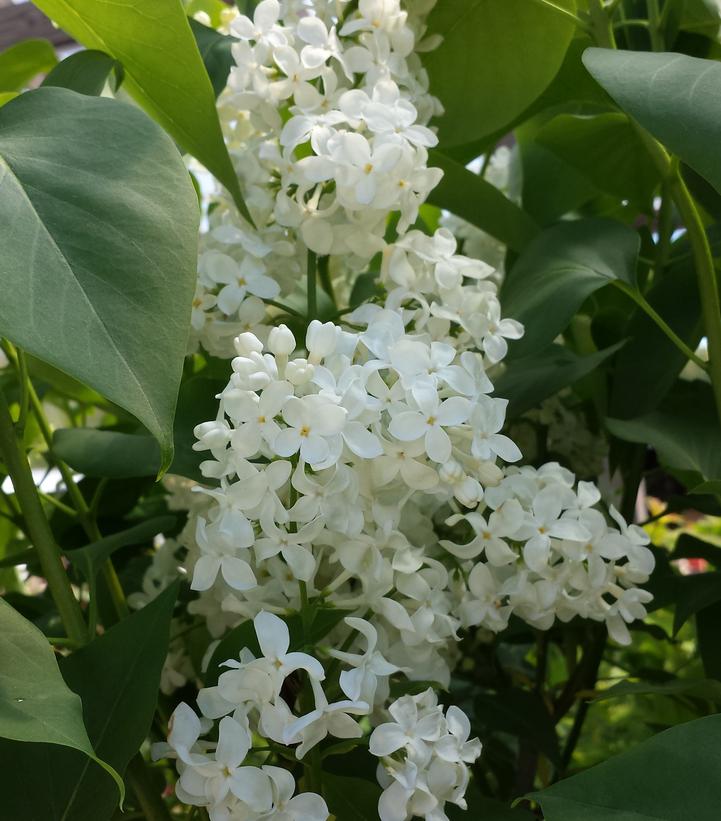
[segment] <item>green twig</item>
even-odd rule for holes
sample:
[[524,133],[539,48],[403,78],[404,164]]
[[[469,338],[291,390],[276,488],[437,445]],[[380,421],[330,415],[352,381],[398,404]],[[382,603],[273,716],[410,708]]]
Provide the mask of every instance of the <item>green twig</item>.
[[55,541],[39,497],[30,468],[12,419],[5,395],[0,390],[0,450],[12,482],[31,539],[37,551],[45,578],[69,638],[78,644],[86,643],[87,630],[80,605],[75,597],[63,564],[60,551]]
[[152,784],[150,774],[141,755],[137,753],[130,761],[125,774],[126,779],[137,799],[146,821],[171,821],[171,816],[159,790]]
[[658,0],[646,0],[649,34],[653,51],[665,51],[665,44],[663,34],[661,28],[661,15]]
[[690,360],[705,371],[709,368],[708,363],[697,356],[695,352],[682,340],[656,311],[639,291],[617,280],[615,284],[625,293],[647,314],[674,345]]
[[310,322],[317,317],[317,257],[315,253],[309,250],[307,256],[307,320]]
[[710,377],[718,417],[721,422],[721,302],[712,251],[700,213],[682,177],[678,159],[672,158],[662,145],[638,124],[634,123],[638,133],[666,184],[686,228],[696,268],[705,334],[708,342],[709,360],[707,367]]
[[299,311],[289,306],[279,302],[269,299],[264,299],[264,302],[268,305],[278,308],[282,310],[286,313],[292,316],[295,316],[300,318],[304,318],[304,315]]
[[329,256],[321,256],[318,260],[318,275],[322,287],[333,303],[334,307],[337,307],[337,304],[329,269]]
[[650,26],[649,21],[645,19],[635,19],[627,19],[616,21],[613,25],[613,29],[616,30],[628,27],[640,27],[648,29]]
[[29,381],[27,363],[23,351],[17,351],[17,357],[18,375],[20,386],[20,396],[21,394],[19,416],[17,424],[17,429],[24,433],[26,424],[29,406],[29,398],[28,387]]
[[590,30],[598,46],[605,48],[616,48],[616,42],[612,23],[608,8],[604,6],[602,0],[589,0],[588,6],[588,10],[590,22]]
[[76,517],[77,513],[74,509],[66,505],[52,495],[39,491],[42,500],[47,502],[70,517]]

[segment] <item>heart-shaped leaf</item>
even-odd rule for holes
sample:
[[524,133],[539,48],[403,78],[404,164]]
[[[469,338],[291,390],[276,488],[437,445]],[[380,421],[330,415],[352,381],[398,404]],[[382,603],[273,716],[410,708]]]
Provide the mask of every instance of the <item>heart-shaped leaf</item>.
[[198,210],[195,193],[179,153],[168,136],[137,108],[109,99],[82,95],[60,88],[41,88],[18,97],[0,110],[0,279],[4,295],[0,303],[0,332],[31,353],[95,389],[137,417],[160,442],[165,466],[171,462],[173,417],[186,347],[191,303],[196,275]]

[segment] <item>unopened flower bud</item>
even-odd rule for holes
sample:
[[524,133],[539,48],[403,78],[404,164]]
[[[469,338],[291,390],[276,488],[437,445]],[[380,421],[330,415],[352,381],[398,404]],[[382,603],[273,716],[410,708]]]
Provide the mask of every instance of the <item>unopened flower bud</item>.
[[465,473],[461,465],[456,461],[451,459],[439,468],[439,476],[442,481],[448,484],[454,485],[463,481],[465,477]]
[[332,322],[322,323],[318,320],[313,320],[309,325],[306,336],[306,347],[309,353],[309,360],[316,363],[335,351],[337,341],[338,329]]
[[252,333],[248,332],[244,332],[234,339],[234,346],[238,355],[242,357],[247,357],[253,352],[262,353],[263,349],[263,343]]
[[285,376],[290,383],[296,386],[305,384],[312,379],[314,372],[314,366],[305,359],[301,358],[289,361],[286,367]]
[[294,335],[284,323],[276,327],[272,328],[269,334],[267,347],[275,356],[288,356],[295,350],[296,342]]
[[194,450],[205,450],[225,446],[229,440],[230,432],[228,423],[219,421],[210,421],[201,423],[194,428],[194,435],[198,441],[192,445]]
[[484,461],[478,466],[477,476],[480,482],[484,486],[495,486],[499,484],[503,478],[503,472],[493,461]]

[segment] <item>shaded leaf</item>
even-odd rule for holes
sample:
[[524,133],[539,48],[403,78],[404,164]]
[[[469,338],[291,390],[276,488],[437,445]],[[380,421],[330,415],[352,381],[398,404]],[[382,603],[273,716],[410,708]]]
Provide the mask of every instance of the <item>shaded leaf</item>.
[[721,601],[721,572],[710,572],[690,575],[681,577],[677,579],[675,608],[673,629],[675,635],[691,616]]
[[[687,361],[686,357],[643,310],[635,307],[623,331],[628,340],[616,359],[612,379],[609,416],[622,418],[634,417],[653,410],[670,390]],[[674,244],[672,253],[682,258],[664,270],[645,294],[647,301],[691,349],[695,350],[701,337],[701,309],[695,268],[686,239]]]
[[531,217],[486,180],[438,151],[432,150],[429,154],[429,165],[443,169],[444,173],[440,183],[429,195],[429,201],[441,208],[448,210],[481,229],[516,251],[521,252],[538,233],[539,229]]
[[705,679],[676,679],[661,683],[642,681],[624,681],[600,692],[593,701],[601,701],[619,697],[646,695],[683,696],[708,700],[721,704],[721,682]]
[[525,336],[513,345],[510,355],[517,357],[534,352],[547,345],[564,329],[586,298],[600,287],[619,281],[629,288],[636,288],[635,270],[640,240],[636,232],[620,223],[603,219],[585,219],[560,223],[544,231],[527,247],[505,280],[501,293],[504,315],[518,320],[525,325]]
[[116,551],[124,547],[150,541],[158,534],[171,529],[176,524],[176,518],[172,516],[162,516],[149,519],[139,524],[89,544],[83,547],[65,551],[65,555],[76,565],[80,568],[91,588],[91,600],[97,573],[104,562]]
[[211,82],[216,98],[226,86],[231,67],[235,64],[231,49],[234,42],[238,42],[236,38],[222,34],[214,29],[204,25],[189,17],[190,26],[194,36],[202,59]]
[[62,87],[80,93],[93,96],[100,95],[114,69],[119,69],[121,64],[104,52],[90,49],[77,52],[62,60],[44,79],[42,86]]
[[[313,648],[325,638],[328,634],[345,616],[350,615],[349,611],[328,607],[318,604],[311,603],[311,612],[309,632],[305,635],[300,614],[296,613],[284,618],[289,630],[291,651],[301,650],[308,647]],[[217,683],[218,676],[225,670],[219,665],[230,659],[238,659],[241,650],[247,647],[256,656],[261,654],[252,620],[247,620],[226,633],[215,648],[208,664],[205,679],[206,686],[211,686]]]
[[704,482],[721,480],[721,435],[710,386],[702,381],[678,383],[656,410],[633,419],[624,420],[607,418],[605,422],[607,428],[615,436],[626,441],[646,444],[654,448],[662,464],[676,473],[692,492]]
[[156,475],[160,467],[160,454],[155,440],[150,436],[87,428],[58,429],[53,436],[53,450],[60,458],[76,471],[90,477],[125,478]]
[[541,402],[564,388],[573,384],[593,371],[623,346],[622,342],[616,345],[583,357],[563,345],[553,344],[539,352],[508,361],[506,369],[495,381],[494,392],[499,396],[509,400],[507,418],[514,418],[537,406]]
[[[36,750],[42,743],[71,748],[80,752],[87,768],[91,759],[107,772],[112,808],[117,802],[117,790],[123,797],[124,789],[122,779],[110,764],[97,757],[83,722],[83,706],[79,697],[68,687],[61,674],[53,652],[40,630],[21,616],[4,600],[0,599],[0,734],[0,738],[21,742],[24,747],[31,743]],[[94,774],[99,777],[102,770],[93,767]]]
[[689,533],[682,533],[676,541],[673,552],[670,557],[674,560],[683,559],[703,559],[716,567],[721,567],[721,546],[708,542],[696,537]]
[[[166,658],[170,621],[178,589],[176,582],[144,608],[125,619],[80,650],[61,660],[61,671],[68,685],[82,698],[84,719],[95,748],[122,773],[147,736],[155,710],[161,670]],[[108,821],[114,813],[112,783],[102,772],[89,768],[79,756],[42,745],[22,750],[17,765],[28,777],[20,777],[3,789],[3,807],[22,807],[21,817],[41,821]],[[16,745],[0,746],[0,761],[5,769],[18,752]],[[39,783],[32,789],[34,780]]]
[[364,779],[349,776],[324,773],[323,780],[323,792],[326,799],[331,813],[338,819],[344,821],[376,821],[378,817],[378,801],[381,794],[381,790],[378,784]]
[[707,676],[712,677],[721,683],[721,642],[719,638],[721,634],[721,600],[696,613],[696,630],[698,650]]
[[627,117],[618,113],[606,113],[593,116],[580,116],[561,114],[542,127],[535,139],[590,180],[597,189],[623,200],[628,199],[647,213],[652,211],[653,194],[659,183],[659,174],[647,150]]
[[546,821],[567,821],[578,818],[584,821],[677,821],[716,821],[721,794],[721,781],[717,777],[721,756],[718,740],[721,734],[721,715],[715,715],[670,728],[628,751],[541,791],[531,793],[528,797],[540,802]]
[[542,700],[537,694],[517,688],[510,688],[496,693],[483,693],[475,695],[474,704],[477,724],[487,733],[497,731],[509,733],[525,740],[537,750],[547,756],[551,762],[559,764],[561,755],[559,745],[552,718]]

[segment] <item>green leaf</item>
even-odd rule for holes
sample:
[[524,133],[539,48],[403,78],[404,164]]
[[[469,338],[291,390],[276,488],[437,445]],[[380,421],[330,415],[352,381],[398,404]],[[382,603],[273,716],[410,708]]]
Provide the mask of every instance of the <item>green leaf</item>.
[[127,0],[122,3],[104,0],[37,0],[36,5],[73,37],[87,47],[104,51],[120,62],[126,72],[125,87],[180,145],[204,164],[231,193],[240,212],[251,222],[221,131],[212,87],[193,36],[182,4],[176,0],[155,0],[151,5],[145,0]]
[[477,717],[477,722],[484,732],[505,732],[524,739],[535,749],[548,757],[551,762],[556,764],[560,762],[561,754],[553,720],[542,700],[537,694],[518,688],[509,688],[495,693],[478,693],[474,699],[474,711]]
[[620,223],[602,219],[587,219],[561,223],[543,232],[527,248],[513,267],[502,288],[501,297],[505,315],[524,323],[525,336],[512,346],[512,356],[527,355],[550,343],[563,330],[586,298],[596,290],[610,283],[620,282],[631,289],[636,289],[635,270],[640,241],[636,232]]
[[691,616],[721,601],[721,572],[708,572],[684,576],[677,579],[675,595],[675,606],[673,630],[676,635]]
[[[54,435],[54,450],[74,470],[91,477],[126,478],[157,475],[161,465],[160,452],[157,443],[147,435],[86,428],[59,429]],[[217,395],[228,382],[200,375],[186,380],[180,387],[174,425],[174,457],[168,472],[206,483],[210,482],[200,474],[200,463],[207,458],[207,453],[193,450],[195,425],[213,418],[217,412]]]
[[[606,427],[615,436],[626,441],[647,444],[655,449],[662,464],[675,472],[692,492],[703,482],[721,481],[721,436],[710,386],[702,381],[689,382],[679,382],[656,410],[632,419],[623,420],[609,418],[605,420]],[[705,488],[699,487],[698,492],[705,492]]]
[[[635,308],[622,333],[629,340],[615,360],[612,378],[609,412],[612,417],[629,418],[653,411],[670,390],[687,361],[686,356],[669,339],[643,310]],[[674,244],[672,253],[682,258],[664,270],[645,294],[646,299],[655,311],[665,319],[676,334],[694,351],[701,337],[701,309],[695,268],[686,239]]]
[[62,677],[53,652],[40,630],[21,616],[1,598],[0,601],[0,738],[21,742],[24,748],[30,742],[36,747],[43,743],[71,748],[82,753],[87,768],[88,758],[101,766],[111,777],[111,807],[117,800],[116,788],[120,791],[121,803],[124,795],[124,786],[121,778],[112,766],[99,758],[94,750],[83,722],[83,706],[78,695],[69,689]]
[[621,200],[629,200],[646,213],[653,213],[653,194],[659,184],[659,174],[648,152],[628,118],[621,113],[606,113],[593,116],[576,116],[568,114],[561,114],[542,127],[536,137],[538,143],[551,151],[583,175],[600,191],[605,192]]
[[190,18],[189,23],[197,44],[199,51],[212,85],[216,97],[225,89],[230,70],[235,62],[231,51],[233,43],[239,41],[235,38],[221,33]]
[[0,92],[20,92],[37,74],[49,71],[56,64],[57,60],[53,46],[49,41],[40,39],[27,39],[12,46],[0,53]]
[[626,752],[541,791],[531,793],[528,797],[540,803],[546,821],[569,821],[574,818],[588,821],[716,821],[721,800],[721,781],[717,776],[720,760],[721,715],[714,715],[671,728]]
[[191,448],[196,440],[193,432],[195,427],[202,422],[215,419],[218,407],[217,395],[224,389],[227,383],[227,378],[221,379],[210,378],[199,374],[187,380],[181,385],[176,413],[174,430],[175,446],[175,455],[170,472],[208,484],[212,481],[204,478],[200,472],[200,463],[208,458],[208,452],[196,451]]
[[721,682],[708,679],[674,679],[670,681],[660,683],[644,681],[623,681],[609,688],[602,691],[594,698],[594,702],[630,696],[658,695],[673,697],[683,696],[705,700],[721,704]]
[[116,551],[124,547],[150,542],[156,535],[172,528],[176,522],[176,518],[172,516],[159,516],[147,520],[137,525],[104,538],[80,548],[63,551],[74,566],[79,568],[88,583],[90,596],[90,612],[89,619],[92,630],[95,626],[95,622],[97,618],[97,575],[103,563]]
[[699,653],[701,657],[706,675],[721,682],[721,643],[718,638],[721,633],[721,600],[699,611],[696,615],[696,634]]
[[583,60],[589,71],[614,99],[621,108],[721,192],[721,155],[717,147],[721,138],[721,64],[717,61],[694,58],[679,54],[619,51],[591,48],[584,53]]
[[378,821],[378,803],[381,793],[381,789],[377,783],[358,778],[324,773],[323,778],[323,793],[331,813],[340,821]]
[[432,150],[429,154],[429,165],[443,169],[444,174],[440,184],[429,194],[429,201],[441,208],[448,210],[483,230],[516,251],[521,252],[538,233],[539,229],[533,219],[489,182],[438,151]]
[[[347,610],[333,608],[311,602],[311,611],[308,635],[304,634],[302,617],[298,612],[284,618],[289,630],[291,651],[301,650],[305,647],[314,647],[321,642],[336,625],[346,616],[350,614]],[[247,620],[230,630],[220,641],[213,652],[207,667],[205,682],[206,686],[215,685],[219,676],[225,669],[219,666],[229,659],[238,659],[241,650],[247,647],[257,656],[261,654],[252,620]]]
[[110,99],[81,95],[61,88],[42,88],[24,94],[0,109],[0,239],[4,251],[0,278],[5,296],[0,304],[0,332],[26,350],[95,389],[136,416],[160,442],[165,465],[172,457],[172,423],[187,342],[190,307],[196,277],[198,209],[194,191],[176,147],[163,131],[136,108]]
[[564,388],[573,384],[593,371],[623,346],[622,342],[586,356],[580,356],[565,346],[553,344],[539,352],[516,359],[510,359],[503,373],[496,379],[494,392],[499,396],[509,400],[507,415],[509,419],[517,417],[536,406],[541,402]]
[[151,436],[131,434],[88,428],[57,429],[53,438],[53,450],[60,458],[76,471],[91,477],[102,477],[115,479],[157,475],[160,465],[159,451],[155,441]]
[[536,137],[546,118],[538,117],[524,123],[515,130],[522,166],[522,198],[523,208],[542,226],[553,224],[561,217],[589,201],[597,192],[590,180],[576,170],[554,153],[536,141]]
[[[148,735],[156,706],[161,671],[166,657],[170,622],[178,590],[176,582],[144,608],[123,620],[80,650],[61,660],[60,666],[66,682],[82,699],[85,724],[95,748],[119,771],[123,772]],[[36,819],[41,821],[109,821],[114,812],[111,782],[102,773],[89,767],[79,756],[42,745],[34,745],[28,750],[18,750],[17,745],[0,746],[0,765],[5,773],[14,765],[23,774],[3,788],[3,809],[22,808],[22,814],[13,815],[13,809],[8,809],[11,817]],[[17,764],[13,765],[14,757],[21,754]]]
[[120,64],[113,58],[104,52],[90,49],[77,52],[64,59],[46,76],[42,84],[44,86],[61,87],[87,95],[96,96],[101,94],[111,73],[115,70],[120,69]]
[[242,649],[247,648],[257,657],[261,654],[260,649],[252,620],[247,620],[233,628],[222,638],[214,650],[207,666],[204,681],[205,687],[216,686],[219,677],[226,668],[219,666],[224,662],[230,659],[237,659]]
[[211,26],[216,27],[220,26],[223,21],[223,13],[228,11],[228,4],[220,0],[190,0],[186,7],[186,13],[191,18],[200,12],[209,15]]
[[451,821],[485,821],[533,821],[535,817],[525,809],[519,807],[513,808],[508,804],[489,798],[481,794],[475,786],[475,782],[471,781],[465,796],[468,806],[466,811],[447,803],[445,809]]
[[[525,0],[445,0],[436,5],[429,19],[429,33],[443,35],[441,46],[424,56],[424,64],[429,73],[431,92],[440,98],[446,112],[439,120],[441,144],[447,147],[471,143],[506,126],[535,100],[551,82],[561,66],[568,46],[576,30],[573,20],[547,4]],[[575,12],[575,0],[555,0],[555,5],[568,11]],[[467,78],[473,78],[472,91],[468,87]]]
[[19,96],[19,92],[0,92],[0,107],[1,107],[12,100]]
[[689,533],[682,533],[676,541],[671,559],[675,560],[682,559],[702,559],[716,567],[721,568],[721,545],[711,543],[696,537]]

